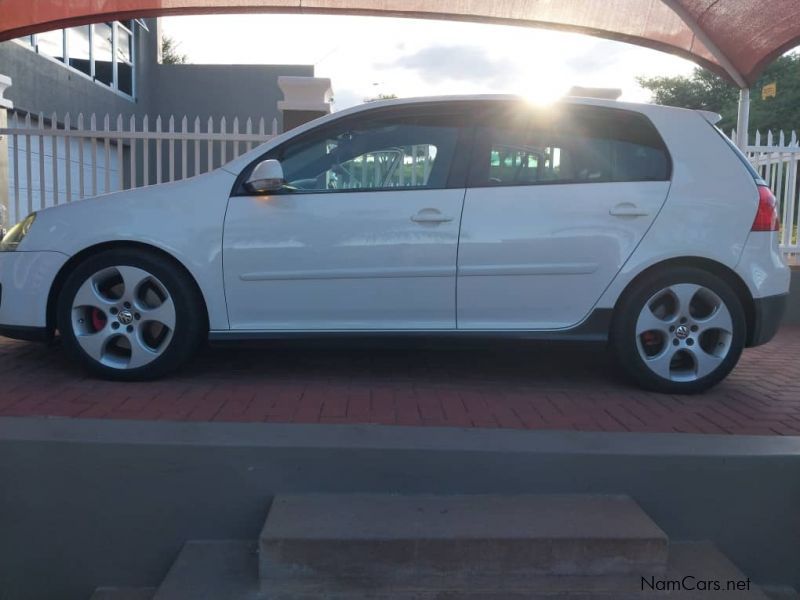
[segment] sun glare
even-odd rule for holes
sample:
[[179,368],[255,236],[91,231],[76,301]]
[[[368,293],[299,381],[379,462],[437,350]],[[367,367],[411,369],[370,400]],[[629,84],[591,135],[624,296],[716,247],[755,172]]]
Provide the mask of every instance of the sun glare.
[[521,95],[529,102],[537,106],[546,106],[550,105],[567,95],[569,89],[569,85],[558,85],[544,81],[540,81],[528,86],[522,90]]

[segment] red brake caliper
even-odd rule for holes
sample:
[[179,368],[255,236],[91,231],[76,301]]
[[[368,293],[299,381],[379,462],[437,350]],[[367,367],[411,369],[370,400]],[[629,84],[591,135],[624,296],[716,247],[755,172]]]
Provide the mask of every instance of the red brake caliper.
[[649,347],[657,345],[659,341],[657,334],[651,331],[646,331],[641,335],[642,343],[645,347]]
[[91,313],[91,320],[94,331],[99,331],[105,327],[106,322],[107,318],[104,312],[97,308],[93,306]]

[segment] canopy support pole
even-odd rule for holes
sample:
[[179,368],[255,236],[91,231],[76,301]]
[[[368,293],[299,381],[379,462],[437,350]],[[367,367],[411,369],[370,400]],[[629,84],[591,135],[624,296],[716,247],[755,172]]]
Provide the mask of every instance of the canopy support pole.
[[749,138],[748,134],[749,128],[750,93],[749,88],[744,87],[740,89],[736,134],[736,145],[743,151],[748,144]]

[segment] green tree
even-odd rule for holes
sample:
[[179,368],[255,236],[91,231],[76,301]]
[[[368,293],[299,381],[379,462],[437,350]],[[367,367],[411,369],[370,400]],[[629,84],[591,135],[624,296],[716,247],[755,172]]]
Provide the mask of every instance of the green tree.
[[[762,132],[800,129],[800,54],[792,53],[780,57],[769,66],[751,89],[750,130],[751,136],[757,129]],[[653,101],[657,103],[694,109],[708,110],[720,113],[724,117],[718,126],[727,131],[736,126],[739,93],[736,87],[712,72],[698,67],[691,76],[663,77],[637,77],[638,84],[651,92]],[[777,84],[777,97],[761,99],[762,86],[773,82]]]
[[162,38],[161,44],[162,64],[185,64],[188,59],[187,55],[178,51],[179,42],[177,42],[171,37],[164,35]]
[[382,100],[395,99],[399,96],[393,93],[385,94],[387,93],[381,93],[374,97],[363,98],[363,102],[366,103]]

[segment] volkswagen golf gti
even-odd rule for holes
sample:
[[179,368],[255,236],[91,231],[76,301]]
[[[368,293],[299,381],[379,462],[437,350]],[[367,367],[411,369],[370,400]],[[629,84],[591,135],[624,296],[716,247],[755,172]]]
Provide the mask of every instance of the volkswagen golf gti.
[[158,377],[184,364],[203,340],[238,340],[307,335],[404,335],[605,341],[632,378],[646,388],[671,393],[698,393],[721,381],[735,366],[744,348],[769,342],[780,324],[789,285],[789,271],[777,247],[778,219],[774,195],[740,152],[714,127],[715,115],[684,109],[570,97],[548,108],[537,108],[510,96],[474,96],[382,101],[338,112],[291,130],[209,173],[178,182],[119,192],[42,210],[16,224],[0,243],[0,333],[10,337],[45,340],[59,333],[65,350],[99,376],[128,380]]

